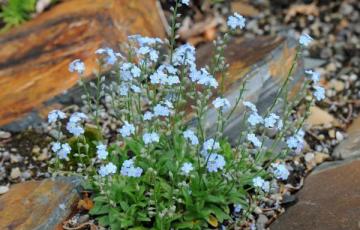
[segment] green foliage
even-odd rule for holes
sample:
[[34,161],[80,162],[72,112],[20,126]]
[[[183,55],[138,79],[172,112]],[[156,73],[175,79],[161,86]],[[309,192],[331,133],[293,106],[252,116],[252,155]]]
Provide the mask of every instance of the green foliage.
[[90,169],[91,163],[91,159],[96,156],[96,146],[99,141],[103,140],[102,134],[95,126],[86,125],[84,134],[80,137],[73,137],[68,140],[69,145],[70,145],[72,150],[68,161],[64,162],[63,169],[68,170],[76,170],[79,162],[86,167],[84,168],[91,170],[93,174],[95,171]]
[[0,18],[4,21],[6,25],[4,29],[2,30],[5,30],[18,25],[30,19],[30,15],[35,11],[35,8],[36,0],[9,0],[7,4],[3,6],[2,7],[2,11],[0,14]]
[[[210,223],[221,223],[231,218],[231,208],[228,204],[240,203],[247,209],[247,192],[243,187],[251,185],[251,180],[259,173],[250,162],[243,161],[237,162],[235,167],[229,164],[224,170],[225,171],[235,168],[242,174],[234,174],[236,178],[225,180],[221,174],[208,175],[197,172],[188,177],[179,174],[179,164],[174,157],[197,164],[192,154],[186,151],[184,138],[178,134],[170,145],[174,147],[169,149],[165,136],[161,136],[160,142],[152,147],[151,154],[153,159],[145,159],[140,157],[141,153],[140,149],[144,148],[144,144],[140,140],[128,139],[122,147],[116,146],[111,146],[109,151],[118,153],[113,155],[118,157],[114,162],[120,162],[117,166],[121,167],[120,163],[132,156],[136,155],[138,160],[136,164],[144,169],[145,174],[138,178],[127,178],[119,174],[99,179],[92,188],[100,188],[103,192],[96,192],[94,198],[95,206],[89,213],[96,216],[100,224],[115,229],[194,229],[203,229],[208,227]],[[230,159],[234,151],[226,140],[221,141],[221,152]],[[156,172],[150,168],[156,168]]]
[[[59,136],[53,150],[57,155],[57,163],[62,160],[66,170],[71,170],[83,175],[87,179],[85,187],[93,192],[94,207],[90,212],[102,226],[112,229],[199,229],[219,228],[225,223],[232,225],[236,228],[249,218],[253,211],[271,190],[277,179],[286,180],[289,174],[285,164],[273,163],[294,149],[294,145],[300,149],[303,135],[299,132],[306,118],[295,122],[289,122],[293,109],[300,101],[290,103],[288,99],[288,86],[298,55],[296,55],[287,77],[277,94],[272,105],[262,118],[254,104],[243,99],[247,81],[243,81],[234,105],[225,97],[224,84],[228,65],[225,61],[225,48],[231,33],[225,33],[224,38],[216,41],[214,54],[210,65],[198,71],[195,62],[195,48],[188,45],[184,45],[174,50],[177,13],[176,9],[182,5],[178,0],[173,12],[171,36],[168,40],[170,58],[159,66],[158,59],[160,44],[159,39],[137,36],[130,36],[128,46],[124,46],[128,57],[116,59],[118,54],[109,48],[99,49],[96,53],[105,59],[98,60],[100,70],[105,65],[115,65],[111,73],[116,80],[105,86],[105,78],[99,72],[96,83],[90,82],[91,91],[83,81],[84,63],[78,59],[72,62],[69,67],[70,71],[78,73],[85,93],[84,102],[96,127],[85,127],[85,133],[82,125],[89,120],[85,114],[73,113],[65,129],[76,137],[69,139]],[[242,124],[239,129],[247,125],[243,132],[241,129],[235,145],[231,145],[224,131],[231,120],[231,116],[241,101],[247,107],[241,118]],[[102,99],[109,102],[109,115],[119,121],[118,135],[106,140],[101,133],[101,127],[106,128],[106,123],[101,121]],[[293,135],[289,148],[275,153],[272,149],[265,146],[264,141],[270,128],[277,132],[272,138],[276,141],[286,141],[285,136]],[[58,131],[62,130],[60,121],[67,118],[61,111],[53,111],[49,117],[50,123],[57,124]],[[211,111],[210,106],[215,108],[216,116],[213,133],[208,127],[207,117]],[[235,14],[230,21],[232,27],[244,27],[245,19]],[[272,109],[280,101],[285,101],[282,112],[278,117]],[[194,114],[194,122],[189,123],[184,119],[188,113]],[[306,81],[304,81],[304,93],[301,97],[306,97]],[[220,75],[220,83],[215,79],[215,75]]]

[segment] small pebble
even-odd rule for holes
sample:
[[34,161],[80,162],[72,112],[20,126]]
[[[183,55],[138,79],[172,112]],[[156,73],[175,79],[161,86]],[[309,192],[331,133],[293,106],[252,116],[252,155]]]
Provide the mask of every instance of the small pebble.
[[21,173],[20,169],[18,168],[20,167],[15,167],[17,168],[13,168],[11,171],[10,175],[11,179],[16,179],[20,177]]
[[0,186],[0,195],[7,193],[9,191],[9,187],[7,186]]
[[9,132],[4,131],[0,130],[0,139],[7,139],[11,137],[11,133]]
[[344,138],[343,134],[341,132],[337,131],[336,134],[336,138],[338,141],[342,141]]

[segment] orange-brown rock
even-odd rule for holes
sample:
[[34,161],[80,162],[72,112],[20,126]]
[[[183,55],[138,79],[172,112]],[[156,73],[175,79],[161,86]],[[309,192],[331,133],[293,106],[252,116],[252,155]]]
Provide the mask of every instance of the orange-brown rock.
[[60,3],[36,18],[0,36],[0,126],[19,118],[26,113],[39,106],[45,101],[73,86],[77,81],[77,77],[68,73],[68,64],[74,59],[78,58],[83,59],[87,67],[85,75],[90,76],[95,66],[94,51],[102,46],[118,47],[120,43],[125,41],[127,36],[133,34],[138,34],[149,36],[163,37],[164,33],[154,0],[67,0]]
[[79,197],[77,189],[81,182],[80,178],[72,177],[59,177],[54,180],[48,179],[41,181],[30,181],[14,185],[11,187],[9,192],[1,196],[0,197],[0,229],[5,230],[10,230],[14,229],[21,230],[31,230],[35,229],[48,230],[53,229],[68,217],[71,211],[71,207]]
[[274,224],[269,227],[273,230],[308,230],[312,229],[321,230],[354,230],[360,228],[360,176],[360,161],[358,160],[345,164],[335,165],[326,169],[318,171],[312,174],[306,179],[304,188],[299,192],[298,197],[299,202],[287,210]]

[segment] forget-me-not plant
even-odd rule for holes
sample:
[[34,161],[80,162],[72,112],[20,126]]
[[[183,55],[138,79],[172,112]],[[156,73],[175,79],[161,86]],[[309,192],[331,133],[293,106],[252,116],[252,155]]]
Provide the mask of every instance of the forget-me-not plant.
[[[69,72],[79,75],[79,83],[83,88],[84,94],[83,99],[87,114],[77,112],[70,115],[56,109],[48,114],[48,122],[58,133],[51,146],[54,156],[54,170],[59,173],[69,171],[86,177],[86,188],[93,192],[94,207],[90,212],[102,226],[114,229],[207,229],[215,221],[240,226],[251,214],[258,203],[270,193],[274,180],[285,181],[291,173],[283,160],[290,153],[297,153],[304,147],[304,133],[301,129],[308,113],[298,120],[293,120],[293,107],[305,102],[307,108],[325,97],[324,90],[320,85],[320,74],[311,70],[307,70],[301,89],[295,97],[289,98],[289,84],[293,77],[293,71],[302,52],[313,40],[308,34],[301,34],[292,66],[276,93],[273,103],[264,111],[257,108],[255,103],[247,100],[244,93],[249,86],[243,80],[237,99],[229,100],[224,84],[229,66],[226,61],[225,49],[233,33],[246,27],[246,19],[237,12],[227,18],[228,31],[214,42],[215,51],[208,66],[196,66],[196,48],[189,44],[176,46],[176,31],[179,27],[179,8],[190,4],[189,0],[176,0],[172,9],[171,26],[167,40],[136,35],[129,36],[121,51],[106,47],[100,48],[95,52],[99,69],[95,74],[95,80],[88,83],[84,80],[85,64],[79,58],[69,64]],[[238,106],[242,106],[240,134],[233,143],[229,141],[224,131]],[[117,131],[110,137],[102,131],[107,123],[101,119],[104,111],[117,120]],[[210,133],[206,126],[206,113],[215,109],[216,121],[213,125],[215,131]],[[264,143],[269,129],[275,130],[273,145],[267,147]],[[288,148],[278,152],[274,146],[279,142],[285,142]],[[188,119],[191,114],[193,118],[191,123]]]

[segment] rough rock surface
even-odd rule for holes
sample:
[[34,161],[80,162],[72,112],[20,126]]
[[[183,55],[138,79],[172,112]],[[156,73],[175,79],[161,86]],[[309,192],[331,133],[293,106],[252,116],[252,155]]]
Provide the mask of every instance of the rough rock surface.
[[155,0],[131,0],[80,0],[72,1],[63,1],[34,19],[6,33],[0,35],[0,125],[6,124],[19,118],[30,112],[35,108],[38,109],[42,107],[44,102],[53,97],[60,94],[75,85],[78,79],[76,75],[70,75],[68,71],[68,64],[75,59],[80,58],[85,62],[86,66],[85,76],[90,76],[97,65],[94,56],[95,50],[102,47],[111,47],[118,50],[119,44],[127,40],[127,35],[138,34],[154,37],[164,37],[165,33],[157,9]]
[[331,155],[335,158],[342,159],[347,159],[360,158],[360,117],[355,120],[354,121],[352,125],[348,128],[348,137],[343,141],[335,148],[333,154]]
[[41,181],[30,181],[14,185],[10,189],[10,191],[0,197],[0,229],[27,229],[46,230],[53,229],[67,217],[70,215],[71,207],[79,197],[78,191],[81,181],[79,178],[73,177],[59,177],[54,180],[48,179]]
[[285,212],[274,224],[269,227],[273,230],[308,230],[312,229],[321,230],[340,230],[359,229],[360,227],[360,165],[360,160],[359,160],[313,173],[306,179],[304,188],[299,192],[298,197],[299,202]]
[[[243,96],[244,100],[252,101],[256,105],[260,113],[263,113],[272,103],[278,90],[285,79],[291,67],[296,51],[295,49],[297,42],[290,38],[269,36],[264,36],[251,39],[234,38],[225,50],[225,56],[227,61],[230,65],[224,84],[225,91],[224,95],[230,102],[230,104],[235,105],[242,82],[247,80],[246,91]],[[235,140],[238,136],[241,129],[239,129],[243,116],[244,109],[241,102],[229,120],[225,128],[225,133],[231,140]],[[290,98],[297,94],[301,86],[303,74],[303,59],[298,59],[297,65],[293,72],[293,79],[290,84]],[[203,66],[209,63],[212,52],[212,45],[208,44],[197,50],[197,62],[198,66]],[[217,113],[212,106],[206,114],[206,122],[205,127],[210,133],[215,131],[214,124],[217,118]],[[194,117],[189,112],[188,117]],[[217,80],[221,82],[219,75]]]

